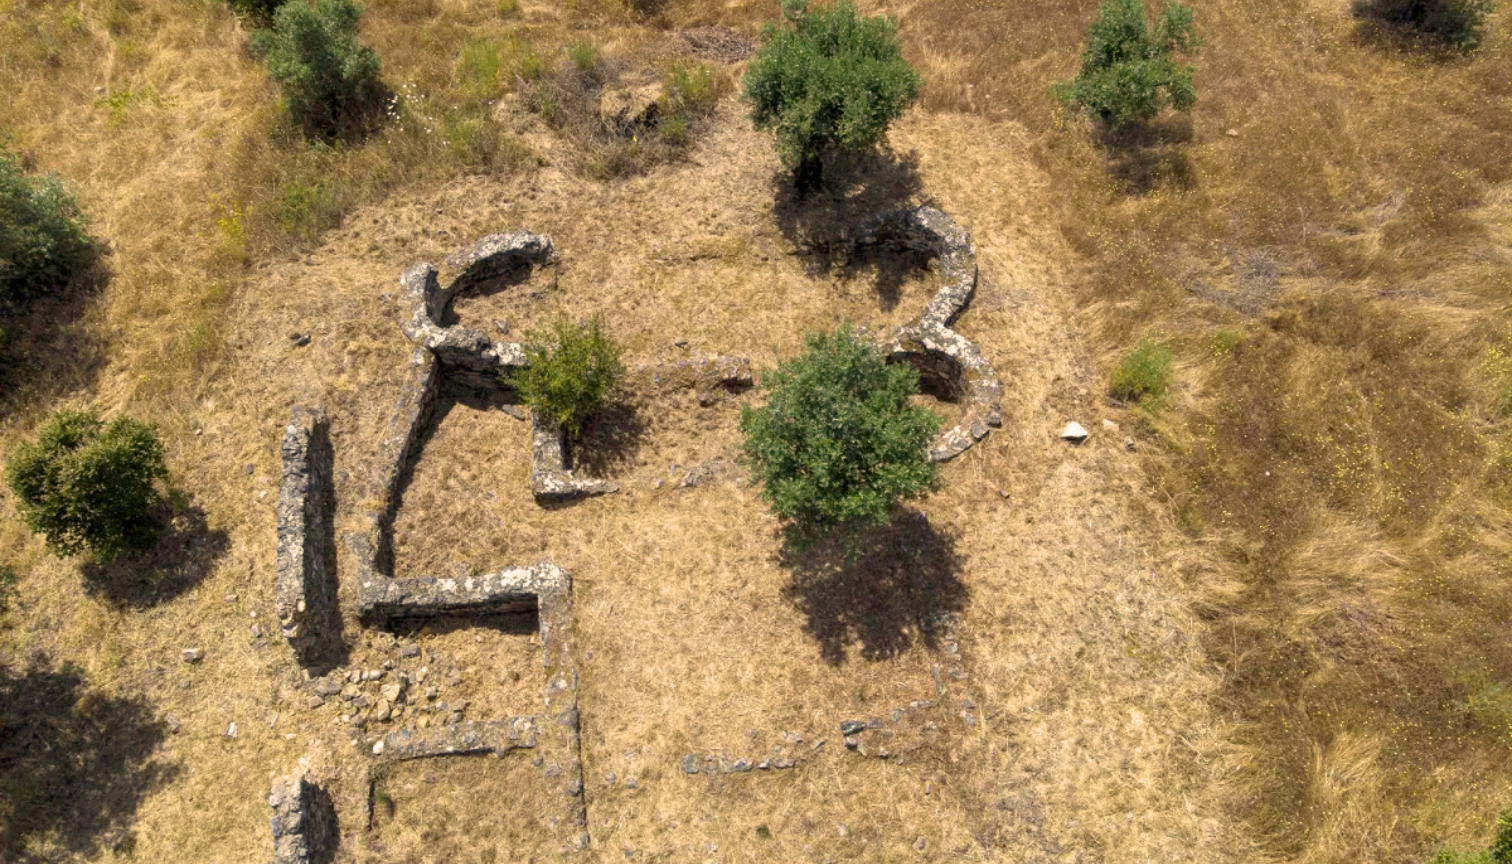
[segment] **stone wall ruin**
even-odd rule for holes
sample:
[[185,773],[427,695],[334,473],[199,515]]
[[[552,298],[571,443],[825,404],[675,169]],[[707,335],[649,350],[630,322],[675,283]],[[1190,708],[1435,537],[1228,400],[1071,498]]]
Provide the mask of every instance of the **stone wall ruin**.
[[907,363],[919,370],[923,389],[944,400],[966,403],[966,415],[960,424],[942,433],[930,450],[930,458],[937,462],[949,461],[988,435],[991,428],[1000,427],[1002,388],[995,370],[973,343],[949,327],[965,311],[975,292],[978,272],[975,247],[969,234],[947,214],[933,207],[921,206],[879,215],[862,225],[855,244],[859,247],[878,246],[936,256],[944,282],[916,323],[900,329],[883,347],[891,361]]
[[334,515],[333,466],[328,420],[322,410],[295,407],[281,442],[282,480],[277,507],[277,558],[275,584],[275,611],[282,634],[304,663],[325,644],[336,627],[336,594],[332,520]]
[[335,811],[330,797],[324,789],[301,774],[278,779],[273,784],[268,801],[273,813],[270,825],[274,843],[273,864],[327,864],[334,859],[340,841]]

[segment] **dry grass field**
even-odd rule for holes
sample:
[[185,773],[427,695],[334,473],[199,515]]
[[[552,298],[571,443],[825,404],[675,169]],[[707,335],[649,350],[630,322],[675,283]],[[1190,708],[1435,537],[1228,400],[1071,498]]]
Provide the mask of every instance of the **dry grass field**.
[[[1512,186],[1512,49],[1503,11],[1476,53],[1446,56],[1362,29],[1343,0],[1209,0],[1198,5],[1197,108],[1131,139],[1105,140],[1049,98],[1049,83],[1073,75],[1094,1],[863,3],[898,17],[909,56],[929,83],[920,102],[890,133],[891,153],[809,203],[795,203],[771,148],[733,95],[744,64],[711,62],[720,98],[681,153],[615,151],[525,109],[512,71],[527,56],[565,64],[565,45],[588,39],[627,81],[656,76],[689,50],[679,31],[717,25],[752,38],[776,5],[675,0],[637,12],[615,1],[371,0],[362,27],[400,101],[389,124],[357,145],[310,146],[289,127],[244,28],[218,0],[0,0],[0,127],[33,166],[68,178],[108,252],[96,283],[41,305],[11,339],[15,369],[0,396],[0,446],[11,447],[57,407],[91,406],[157,423],[182,503],[157,551],[105,568],[49,557],[0,495],[0,562],[21,574],[0,634],[0,861],[266,862],[268,781],[302,766],[329,786],[341,818],[342,861],[552,861],[540,778],[525,758],[417,762],[387,776],[370,826],[365,754],[331,708],[306,709],[300,671],[271,618],[279,438],[291,404],[323,404],[333,419],[339,524],[349,524],[408,355],[394,300],[400,270],[517,226],[552,235],[563,260],[505,293],[458,300],[460,320],[520,332],[559,315],[601,315],[634,366],[725,352],[770,367],[817,327],[905,323],[932,293],[933,273],[891,256],[831,268],[822,247],[848,219],[908,202],[934,202],[974,234],[982,273],[977,299],[957,325],[996,365],[1005,385],[1004,427],[943,469],[941,489],[905,513],[852,567],[790,566],[772,520],[738,465],[737,413],[759,390],[713,401],[632,385],[624,410],[589,432],[580,460],[624,491],[564,508],[541,509],[528,494],[528,427],[496,405],[448,393],[405,494],[395,528],[397,570],[420,574],[552,559],[573,572],[590,858],[604,861],[1427,862],[1440,847],[1484,847],[1497,811],[1512,805],[1512,476]],[[540,645],[528,625],[491,623],[415,631],[426,668],[457,674],[445,697],[480,720],[536,711]],[[931,696],[943,649],[923,621],[956,611],[974,727],[943,705],[906,759],[885,762],[845,752],[835,724]],[[1132,407],[1108,397],[1109,370],[1147,335],[1175,349],[1177,385],[1160,406]],[[789,772],[687,776],[678,767],[687,752],[755,758],[779,745],[805,749]],[[356,620],[352,561],[341,559],[343,631],[353,669],[379,664],[391,645]],[[1073,418],[1094,432],[1076,449],[1054,437]],[[685,488],[689,469],[714,464],[710,480]],[[479,69],[485,40],[504,65]]]

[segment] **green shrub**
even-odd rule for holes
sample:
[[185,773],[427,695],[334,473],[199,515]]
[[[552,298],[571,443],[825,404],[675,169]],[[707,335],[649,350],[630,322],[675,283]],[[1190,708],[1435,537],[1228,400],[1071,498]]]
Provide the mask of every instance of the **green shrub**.
[[527,364],[508,381],[531,408],[560,427],[570,436],[578,435],[586,421],[600,410],[623,378],[624,370],[619,358],[619,350],[606,333],[599,318],[595,315],[585,328],[561,318],[545,329],[528,333],[525,347]]
[[0,312],[15,309],[26,301],[51,292],[63,285],[88,266],[93,250],[77,200],[56,175],[31,175],[23,169],[20,158],[0,145]]
[[793,170],[802,189],[813,189],[819,182],[824,156],[830,151],[870,152],[884,140],[888,126],[917,96],[923,81],[903,58],[895,18],[858,18],[855,6],[848,0],[809,15],[805,0],[785,0],[784,12],[791,26],[768,24],[763,33],[766,41],[744,77],[744,97],[752,104],[752,118],[758,129],[775,129],[778,151],[784,163]]
[[599,51],[589,40],[578,40],[567,47],[567,53],[570,59],[578,69],[586,71],[596,66],[599,60]]
[[1114,397],[1126,401],[1137,402],[1150,409],[1165,395],[1174,379],[1174,355],[1170,348],[1163,343],[1146,337],[1119,364],[1112,373],[1110,390]]
[[1192,8],[1173,0],[1151,30],[1142,0],[1106,0],[1088,31],[1088,46],[1074,81],[1058,83],[1053,92],[1070,106],[1085,111],[1113,129],[1154,118],[1168,106],[1186,112],[1195,104],[1194,66],[1176,63],[1175,54],[1193,55],[1201,44],[1194,30]]
[[1355,5],[1355,12],[1358,17],[1375,20],[1463,51],[1468,51],[1478,47],[1483,37],[1486,18],[1496,7],[1494,0],[1365,0]]
[[150,510],[162,499],[154,481],[168,477],[163,448],[151,427],[123,417],[106,424],[90,412],[62,411],[45,422],[34,442],[21,445],[12,455],[7,468],[7,484],[18,499],[21,516],[32,531],[45,535],[49,548],[63,557],[88,552],[107,564],[123,549],[146,549],[156,542],[158,532]]
[[331,138],[364,131],[372,120],[381,115],[382,87],[378,78],[380,60],[375,51],[358,43],[358,21],[363,10],[352,0],[319,0],[312,6],[302,0],[284,3],[273,16],[273,28],[254,35],[253,48],[265,55],[270,76],[283,87],[286,106],[292,118],[312,137]]
[[775,513],[801,535],[888,521],[899,501],[916,498],[935,484],[936,465],[928,459],[927,446],[940,429],[940,417],[913,404],[910,397],[917,393],[918,373],[907,365],[889,365],[878,349],[863,340],[853,327],[843,325],[833,333],[809,334],[805,353],[762,375],[761,385],[769,397],[765,407],[743,409],[740,424],[747,463],[763,485],[762,495]]
[[500,17],[510,17],[519,13],[519,0],[498,0],[497,5],[497,11]]
[[501,86],[504,60],[500,45],[493,40],[485,38],[469,39],[464,45],[457,64],[457,78],[465,94],[474,98],[489,98],[497,94]]
[[1512,864],[1512,810],[1506,810],[1499,815],[1496,834],[1489,849],[1472,852],[1460,852],[1446,849],[1439,851],[1433,860],[1433,864]]

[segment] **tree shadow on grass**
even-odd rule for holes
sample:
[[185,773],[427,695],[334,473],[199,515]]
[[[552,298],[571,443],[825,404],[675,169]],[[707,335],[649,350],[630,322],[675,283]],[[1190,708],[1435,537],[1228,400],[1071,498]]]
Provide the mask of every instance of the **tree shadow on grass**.
[[615,471],[627,469],[633,466],[648,423],[640,407],[630,402],[616,402],[606,406],[586,423],[581,434],[574,440],[569,440],[568,454],[569,468],[583,472],[585,476],[599,478],[611,476]]
[[956,549],[956,536],[933,526],[922,512],[902,509],[886,527],[862,534],[852,545],[845,538],[833,537],[816,541],[800,552],[787,545],[781,555],[781,563],[792,571],[792,581],[781,594],[806,617],[806,631],[819,642],[821,656],[831,666],[844,663],[853,644],[863,659],[874,661],[897,657],[917,642],[935,648],[934,622],[939,616],[961,613],[969,603],[969,590],[961,579],[964,563]]
[[905,154],[885,153],[840,160],[828,168],[820,190],[801,196],[791,172],[782,172],[774,178],[774,213],[780,232],[803,253],[814,257],[810,268],[816,272],[826,272],[849,259],[855,229],[868,218],[906,206],[922,192],[922,180],[918,172],[919,156],[914,151]]
[[152,607],[176,598],[203,581],[230,546],[227,531],[209,528],[205,511],[197,504],[189,503],[174,510],[164,503],[157,514],[159,524],[164,526],[158,542],[152,549],[136,553],[124,553],[109,564],[90,562],[83,566],[86,594],[102,597],[117,607],[136,609]]
[[90,311],[112,277],[107,260],[109,250],[102,243],[92,255],[86,268],[65,287],[54,294],[39,296],[14,309],[0,309],[0,415],[17,415],[30,406],[50,404],[65,394],[89,389],[107,361],[108,347],[97,327],[89,326]]
[[176,778],[178,767],[152,759],[167,732],[146,701],[139,698],[110,698],[89,691],[79,669],[69,666],[54,671],[43,664],[20,674],[0,666],[0,859],[18,864],[39,864],[76,856],[91,859],[105,850],[128,853],[134,844],[131,828],[142,799]]
[[1104,150],[1113,179],[1126,195],[1145,195],[1162,189],[1187,190],[1196,187],[1196,170],[1185,148],[1195,136],[1191,118],[1182,113],[1141,123],[1132,123],[1119,129],[1100,128],[1096,135],[1097,142]]

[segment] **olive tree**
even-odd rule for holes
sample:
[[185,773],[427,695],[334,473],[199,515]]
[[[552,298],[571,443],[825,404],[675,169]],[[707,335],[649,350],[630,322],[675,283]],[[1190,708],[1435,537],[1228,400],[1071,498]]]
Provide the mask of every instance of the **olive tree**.
[[740,422],[747,464],[762,484],[762,496],[777,515],[801,535],[888,521],[900,501],[916,498],[935,485],[937,467],[928,457],[927,446],[940,429],[940,417],[910,401],[918,391],[918,372],[910,366],[889,364],[876,346],[864,340],[852,326],[842,326],[832,333],[809,334],[805,352],[762,375],[761,386],[768,398],[765,406],[743,409]]
[[870,152],[885,139],[887,128],[916,98],[924,82],[903,58],[895,19],[888,17],[860,17],[850,0],[810,13],[804,0],[791,0],[783,4],[787,25],[768,24],[764,31],[765,42],[743,79],[745,99],[751,103],[753,120],[757,128],[775,130],[779,155],[796,176],[801,189],[814,189],[820,180],[824,156],[828,151]]

